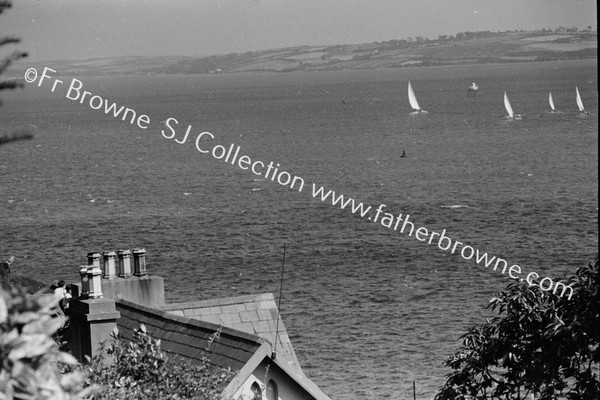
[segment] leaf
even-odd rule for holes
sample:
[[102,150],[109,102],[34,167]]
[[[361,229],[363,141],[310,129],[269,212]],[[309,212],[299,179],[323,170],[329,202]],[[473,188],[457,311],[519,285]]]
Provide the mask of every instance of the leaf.
[[56,361],[71,365],[76,365],[78,362],[76,358],[72,355],[68,353],[64,352],[60,352],[57,356]]
[[39,319],[39,315],[37,312],[31,311],[27,311],[22,313],[17,314],[12,318],[12,322],[15,324],[20,325],[24,325],[36,320]]
[[9,351],[8,358],[13,361],[20,360],[18,359],[33,358],[39,356],[47,352],[55,343],[50,339],[48,335],[42,334],[33,334],[31,335],[21,335],[19,346]]
[[27,334],[32,333],[45,333],[49,335],[53,334],[65,325],[66,317],[61,316],[57,317],[44,316],[38,320],[32,321],[27,324],[22,328],[22,332]]

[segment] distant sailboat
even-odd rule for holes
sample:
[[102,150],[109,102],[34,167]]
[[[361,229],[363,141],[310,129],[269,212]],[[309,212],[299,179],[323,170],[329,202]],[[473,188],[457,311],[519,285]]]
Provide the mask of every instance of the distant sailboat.
[[549,103],[551,110],[552,113],[556,113],[558,111],[556,111],[551,92],[549,92]]
[[504,102],[505,108],[508,114],[508,117],[512,119],[521,119],[522,116],[519,114],[514,114],[513,110],[510,103],[506,92],[504,92]]
[[411,85],[410,80],[408,83],[408,92],[409,102],[411,106],[415,111],[413,114],[418,112],[419,113],[427,113],[427,111],[423,110],[419,105]]
[[469,87],[467,91],[467,97],[477,97],[478,93],[478,86],[474,81]]
[[578,90],[578,88],[576,85],[576,100],[578,108],[581,114],[589,114],[589,112],[585,111],[583,103],[581,99],[580,94]]

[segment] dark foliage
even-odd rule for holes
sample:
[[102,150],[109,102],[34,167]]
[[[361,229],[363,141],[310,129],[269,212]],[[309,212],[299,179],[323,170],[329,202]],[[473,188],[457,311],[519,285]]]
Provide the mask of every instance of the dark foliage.
[[496,297],[491,300],[489,306],[500,315],[482,324],[474,326],[463,336],[463,347],[444,364],[454,370],[436,396],[435,400],[480,399],[527,399],[546,400],[557,399],[580,400],[600,399],[600,308],[599,295],[600,277],[597,257],[586,266],[580,268],[568,281],[575,292],[570,300],[535,288],[530,288],[518,282],[512,283]]
[[117,330],[113,334],[113,340],[106,345],[100,355],[92,360],[87,367],[89,374],[88,385],[103,385],[103,390],[93,397],[94,400],[133,399],[148,400],[172,400],[179,399],[212,400],[220,399],[220,394],[223,388],[233,375],[232,371],[212,366],[206,357],[199,365],[193,365],[188,362],[178,358],[170,357],[160,349],[160,340],[153,339],[147,331],[143,324],[139,329],[134,331],[135,342],[126,342],[120,339]]
[[[0,59],[0,75],[5,72],[12,63],[21,59],[27,56],[27,53],[16,50],[11,52],[7,55]],[[32,139],[33,135],[27,131],[19,131],[12,134],[0,136],[0,146],[12,142]],[[21,88],[23,84],[22,80],[18,79],[0,79],[0,90],[13,89]],[[21,42],[18,38],[8,35],[9,36],[0,37],[0,48],[9,45],[13,45]],[[0,14],[12,6],[11,0],[0,0]],[[2,103],[1,98],[0,100],[0,106]]]
[[[14,62],[27,56],[26,53],[19,51],[14,51],[0,60],[0,75]],[[0,90],[11,89],[22,87],[23,85],[22,81],[14,79],[10,80],[0,80]],[[9,35],[9,36],[0,37],[0,48],[7,45],[17,44],[21,41],[17,38]],[[0,15],[5,9],[11,8],[12,2],[8,0],[2,0],[0,3]]]

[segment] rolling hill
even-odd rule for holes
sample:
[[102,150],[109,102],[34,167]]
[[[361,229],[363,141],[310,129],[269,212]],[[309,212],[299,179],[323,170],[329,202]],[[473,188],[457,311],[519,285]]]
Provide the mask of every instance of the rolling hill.
[[62,60],[40,63],[56,70],[65,75],[116,75],[139,74],[186,74],[252,72],[279,72],[354,69],[393,68],[399,67],[461,64],[523,62],[575,59],[597,59],[597,32],[555,31],[544,30],[533,32],[465,32],[452,36],[443,35],[434,40],[420,37],[362,44],[355,44],[331,46],[305,46],[204,57],[149,57],[137,56],[71,61]]

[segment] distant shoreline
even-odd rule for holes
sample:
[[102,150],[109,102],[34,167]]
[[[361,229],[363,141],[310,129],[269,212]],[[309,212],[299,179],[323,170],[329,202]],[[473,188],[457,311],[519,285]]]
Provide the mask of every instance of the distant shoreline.
[[257,73],[272,72],[276,73],[353,70],[462,65],[483,65],[575,60],[597,60],[597,32],[537,32],[471,32],[461,33],[460,39],[446,35],[434,40],[419,37],[409,40],[404,39],[354,45],[318,46],[304,46],[206,57],[164,56],[135,56],[80,60],[53,60],[28,63],[26,58],[11,71],[11,75],[17,77],[29,66],[53,68],[60,75],[78,76],[151,75],[195,74]]
[[[394,71],[410,73],[410,71],[426,70],[432,73],[437,70],[445,70],[464,67],[476,67],[499,68],[511,66],[521,66],[526,67],[532,65],[546,66],[551,65],[588,65],[594,69],[597,65],[597,59],[569,59],[566,60],[528,61],[482,64],[484,63],[472,63],[445,65],[420,66],[364,68],[360,69],[356,68],[337,69],[302,71],[288,71],[284,72],[272,71],[249,71],[231,72],[220,75],[220,76],[278,75],[283,77],[289,74],[301,74],[305,75],[312,74],[358,73],[362,73],[370,71]],[[203,74],[189,74],[181,73],[144,75],[140,74],[83,74],[61,69],[59,66],[49,66],[57,71],[51,76],[67,78],[71,77],[86,78],[119,78],[138,77],[140,78],[153,76],[160,77],[166,77],[170,76],[174,77],[193,76],[205,76],[208,80],[211,77],[217,78],[219,75]],[[35,64],[40,71],[47,65],[44,64]],[[23,72],[19,72],[15,77],[21,79]]]

